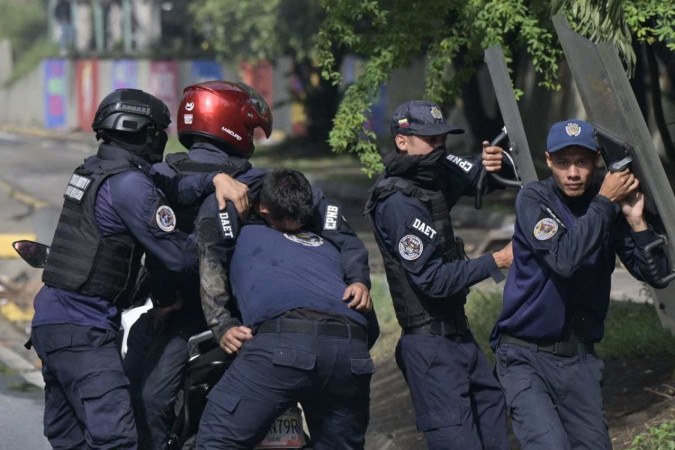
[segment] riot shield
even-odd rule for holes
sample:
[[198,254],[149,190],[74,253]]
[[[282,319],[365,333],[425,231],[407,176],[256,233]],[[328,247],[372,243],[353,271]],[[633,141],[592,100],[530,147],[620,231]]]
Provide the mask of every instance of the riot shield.
[[498,44],[485,49],[485,59],[505,126],[505,130],[510,142],[509,150],[511,155],[515,160],[516,170],[519,179],[524,183],[538,180],[518,107],[502,49]]
[[[553,22],[574,80],[586,111],[591,121],[606,133],[600,139],[615,137],[620,150],[603,152],[607,167],[611,169],[612,164],[629,161],[631,170],[640,180],[641,187],[646,196],[646,215],[650,223],[664,238],[661,243],[671,263],[671,267],[675,267],[675,249],[673,244],[675,237],[675,197],[653,143],[652,138],[640,110],[615,47],[609,43],[595,44],[571,30],[565,16],[555,15]],[[670,283],[670,276],[661,283],[666,287],[662,289],[649,288],[662,323],[675,333],[675,283]]]
[[525,183],[538,180],[535,169],[511,82],[502,49],[497,44],[485,50],[485,59],[504,124],[502,132],[492,141],[491,145],[499,145],[507,139],[509,144],[505,151],[505,156],[510,159],[513,164],[515,179],[507,179],[495,173],[488,173],[483,167],[478,179],[474,207],[479,210],[482,206],[482,197],[485,190],[487,177],[491,177],[496,184],[505,187],[521,188]]

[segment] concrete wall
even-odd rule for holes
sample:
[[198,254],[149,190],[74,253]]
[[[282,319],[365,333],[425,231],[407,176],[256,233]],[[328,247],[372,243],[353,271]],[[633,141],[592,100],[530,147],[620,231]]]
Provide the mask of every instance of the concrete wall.
[[[4,107],[0,109],[0,123],[20,126],[74,130],[85,127],[78,126],[78,117],[83,106],[78,104],[78,100],[86,88],[95,98],[96,105],[112,90],[115,82],[113,72],[114,60],[96,60],[97,71],[88,70],[87,74],[95,74],[96,80],[87,78],[81,74],[78,81],[77,66],[90,60],[77,60],[61,59],[54,60],[63,65],[64,71],[63,80],[56,89],[63,94],[65,100],[62,111],[65,118],[56,125],[48,123],[46,116],[49,107],[47,97],[48,89],[55,89],[46,85],[49,81],[45,75],[47,64],[47,59],[25,77],[7,88],[0,89],[0,101]],[[288,59],[280,59],[272,70],[267,89],[272,95],[268,100],[274,112],[275,136],[282,137],[291,133],[292,124],[288,90],[288,74],[290,63]],[[175,92],[170,93],[169,98],[175,99],[167,103],[172,111],[176,109],[184,86],[204,80],[196,80],[192,67],[193,61],[177,61],[177,71],[173,74],[167,74],[170,83],[175,79]],[[145,90],[163,98],[151,89],[164,81],[150,78],[165,75],[152,68],[153,60],[135,60],[137,69],[133,87]],[[222,79],[240,81],[244,79],[240,70],[232,64],[220,64]]]
[[0,89],[0,102],[3,106],[0,110],[0,123],[36,127],[44,127],[44,115],[43,74],[42,65],[25,77],[18,81],[9,89]]

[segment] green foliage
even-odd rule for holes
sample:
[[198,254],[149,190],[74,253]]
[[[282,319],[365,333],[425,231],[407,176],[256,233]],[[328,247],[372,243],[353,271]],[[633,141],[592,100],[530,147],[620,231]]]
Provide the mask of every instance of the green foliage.
[[659,0],[625,0],[624,7],[627,25],[635,37],[640,42],[644,42],[650,45],[660,42],[665,44],[671,51],[675,51],[675,9],[672,2]]
[[200,30],[219,56],[226,60],[255,60],[267,58],[271,60],[291,54],[298,59],[310,59],[315,37],[315,33],[323,16],[318,0],[195,0],[190,3],[190,10],[194,15],[197,23],[202,24]]
[[595,42],[608,41],[615,43],[630,71],[635,63],[635,54],[632,48],[630,32],[626,22],[622,8],[623,0],[558,0],[553,2],[553,11],[566,13],[571,27],[580,34]]
[[33,41],[45,36],[45,31],[47,27],[47,19],[45,10],[42,2],[35,0],[18,1],[14,0],[0,0],[0,31],[0,37],[8,38],[11,40],[14,52],[19,55],[31,47]]
[[651,427],[648,432],[643,433],[637,436],[633,441],[629,450],[675,450],[675,420],[671,420],[654,427]]
[[553,5],[554,11],[559,11],[566,14],[573,29],[594,42],[608,41],[616,45],[626,65],[628,74],[632,74],[636,59],[633,47],[633,39],[651,45],[661,41],[671,50],[675,50],[675,10],[671,2],[659,0],[554,0]]
[[12,75],[4,84],[9,85],[27,74],[37,66],[43,58],[58,55],[58,47],[46,36],[47,24],[46,12],[42,1],[34,0],[18,1],[14,0],[0,0],[0,39],[7,38],[11,43],[13,54],[15,60]]
[[[326,17],[319,32],[319,54],[324,77],[336,83],[341,82],[338,68],[330,57],[331,50],[339,45],[365,58],[363,72],[355,83],[348,88],[335,118],[329,142],[336,152],[348,151],[356,153],[364,166],[365,173],[371,174],[382,169],[373,134],[363,127],[380,85],[388,81],[394,69],[405,66],[420,55],[426,55],[425,97],[443,104],[451,103],[482,60],[484,48],[494,44],[502,44],[509,59],[513,50],[525,51],[532,58],[536,71],[541,74],[541,84],[552,89],[559,88],[555,78],[561,50],[553,45],[553,36],[548,16],[549,10],[540,6],[540,2],[529,2],[521,0],[452,0],[440,2],[382,1],[338,0],[325,3]],[[369,28],[361,25],[366,22],[372,24]]]
[[335,152],[349,151],[358,155],[367,174],[382,170],[380,157],[376,149],[375,136],[363,127],[380,85],[388,81],[394,69],[408,65],[415,57],[424,56],[426,64],[424,97],[449,106],[454,102],[462,85],[472,76],[483,58],[483,50],[494,44],[501,44],[509,64],[515,55],[528,57],[538,75],[540,85],[551,90],[559,89],[557,78],[562,52],[552,29],[551,15],[559,12],[566,15],[572,27],[593,41],[607,40],[616,44],[629,70],[635,64],[635,56],[631,43],[632,36],[645,43],[663,42],[672,50],[675,45],[673,26],[675,10],[670,2],[659,0],[555,0],[548,2],[529,0],[448,0],[440,2],[425,2],[406,0],[324,0],[326,18],[319,29],[317,53],[324,77],[334,83],[340,83],[339,68],[331,53],[338,47],[362,56],[365,60],[363,72],[356,82],[348,88],[335,118],[329,142]]

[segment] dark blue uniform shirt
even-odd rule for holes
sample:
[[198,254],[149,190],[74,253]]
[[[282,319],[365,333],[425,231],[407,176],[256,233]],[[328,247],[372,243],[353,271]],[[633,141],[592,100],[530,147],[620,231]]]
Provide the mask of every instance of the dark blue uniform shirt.
[[[594,185],[580,198],[567,197],[556,187],[553,178],[542,181],[530,183],[519,192],[516,201],[516,220],[513,241],[514,260],[509,272],[505,286],[502,312],[493,331],[491,342],[495,348],[499,334],[504,333],[523,339],[549,341],[565,341],[571,317],[580,311],[589,319],[587,342],[600,342],[604,332],[604,322],[610,299],[611,276],[615,266],[616,254],[633,276],[642,281],[651,281],[640,249],[656,238],[654,231],[632,232],[616,204],[597,194],[600,186]],[[667,263],[662,255],[658,261],[662,277],[667,270]]]
[[301,308],[310,309],[334,315],[346,316],[365,327],[369,325],[364,315],[346,305],[342,300],[342,296],[347,286],[341,269],[339,252],[333,245],[321,237],[311,232],[283,233],[262,224],[250,224],[242,227],[230,263],[230,277],[233,293],[239,307],[244,325],[254,328],[267,320],[278,316],[287,311]]

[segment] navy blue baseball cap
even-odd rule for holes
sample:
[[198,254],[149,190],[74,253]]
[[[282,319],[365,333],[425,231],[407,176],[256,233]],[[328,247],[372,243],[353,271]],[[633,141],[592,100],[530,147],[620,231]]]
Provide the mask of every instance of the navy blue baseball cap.
[[396,108],[392,117],[391,128],[392,137],[398,134],[407,135],[432,136],[451,133],[452,134],[459,134],[464,133],[464,130],[447,123],[439,106],[435,103],[429,101],[419,100],[413,100],[401,104]]
[[596,152],[599,150],[595,137],[595,129],[590,123],[576,119],[569,119],[564,121],[558,122],[551,126],[547,139],[547,152],[552,153],[570,146],[580,146]]

